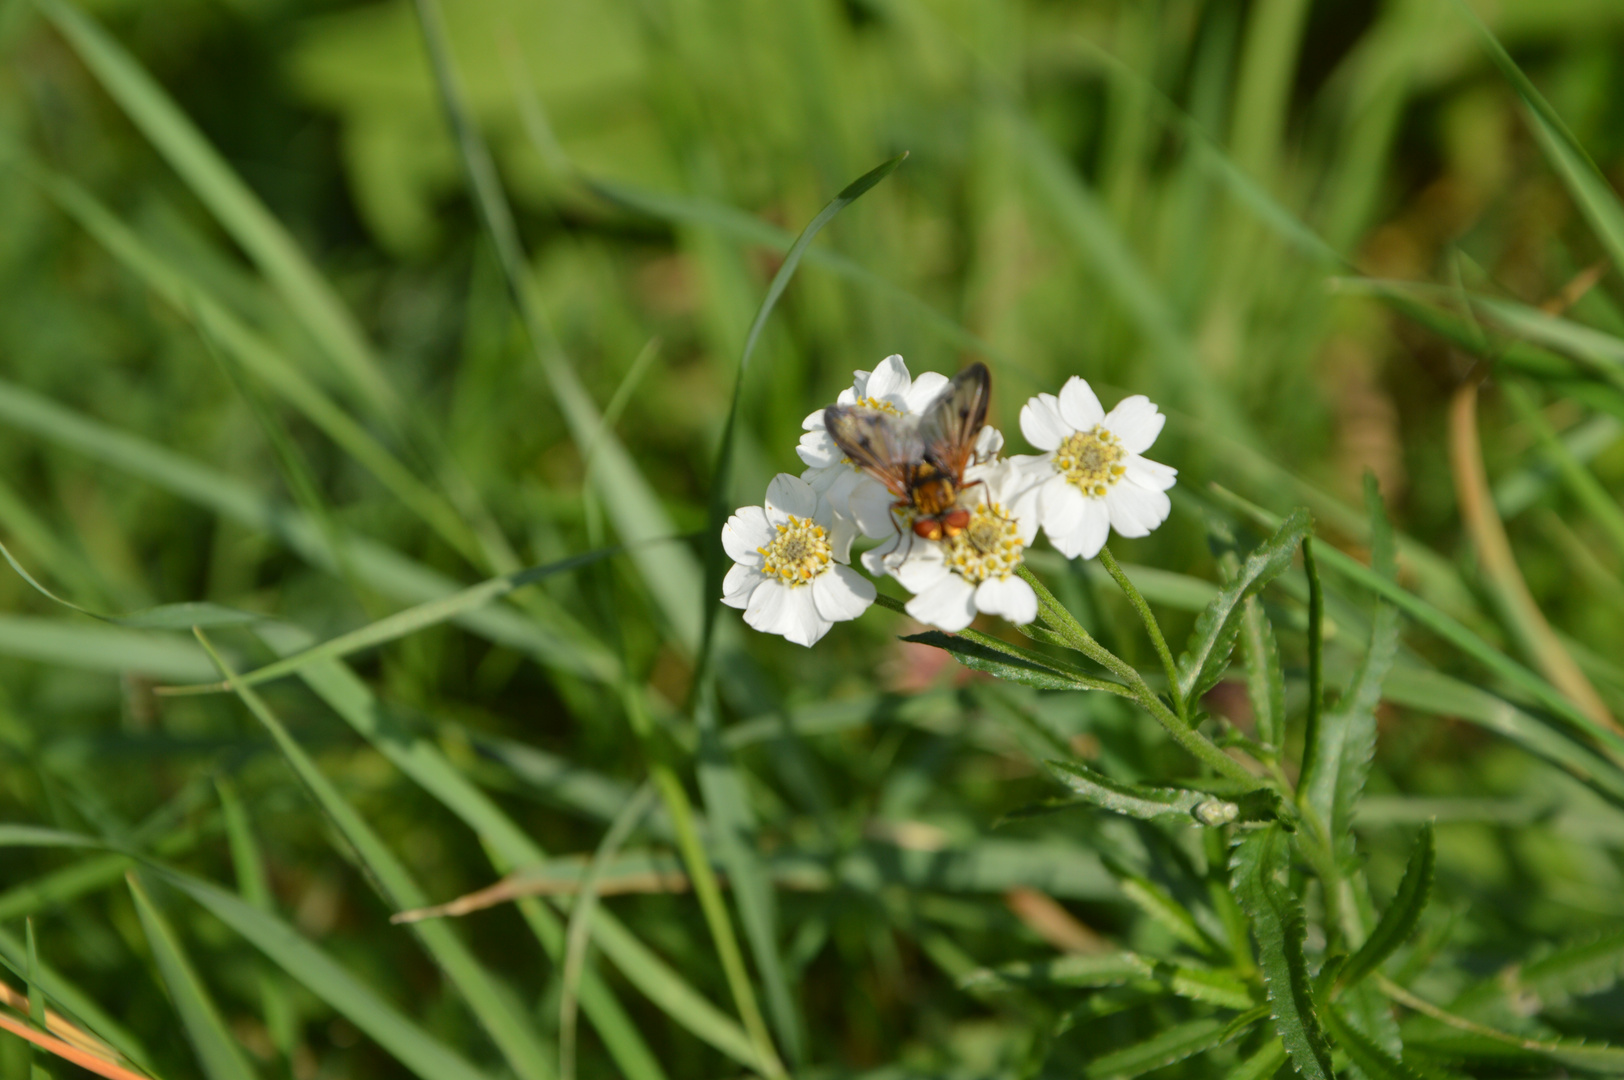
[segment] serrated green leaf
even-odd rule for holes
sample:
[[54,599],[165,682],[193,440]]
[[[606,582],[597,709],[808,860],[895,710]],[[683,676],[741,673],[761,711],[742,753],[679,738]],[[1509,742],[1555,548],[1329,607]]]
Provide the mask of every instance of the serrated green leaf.
[[1285,835],[1278,826],[1273,826],[1244,835],[1233,847],[1231,864],[1233,888],[1249,920],[1258,946],[1258,959],[1273,1012],[1275,1029],[1298,1071],[1309,1080],[1333,1080],[1330,1047],[1320,1027],[1312,991],[1312,982],[1304,953],[1305,919],[1300,901],[1290,893],[1282,880],[1288,870]]
[[176,1011],[205,1075],[212,1080],[253,1080],[255,1075],[204,986],[167,921],[153,904],[135,871],[130,871],[127,880],[143,930]]
[[1242,644],[1247,673],[1248,694],[1252,706],[1257,740],[1278,752],[1284,741],[1284,676],[1276,639],[1260,597],[1247,597],[1242,606]]
[[1369,1037],[1355,1027],[1333,1007],[1325,1011],[1323,1015],[1326,1027],[1337,1044],[1364,1075],[1367,1080],[1429,1080],[1424,1074],[1390,1054]]
[[1372,972],[1406,940],[1415,929],[1430,898],[1435,866],[1435,845],[1433,828],[1429,823],[1422,830],[1413,846],[1405,872],[1393,901],[1384,912],[1369,936],[1339,974],[1338,981],[1342,986],[1353,986]]
[[1258,1007],[1226,1022],[1216,1018],[1203,1018],[1176,1025],[1143,1042],[1098,1058],[1085,1067],[1084,1076],[1091,1080],[1126,1080],[1221,1046],[1245,1034],[1268,1015],[1267,1007]]
[[933,630],[903,637],[903,641],[927,645],[944,650],[965,666],[1010,681],[1040,689],[1071,690],[1097,689],[1101,680],[1085,681],[1087,677],[1062,670],[1046,657],[999,641],[997,647],[971,640],[963,635],[951,635]]
[[1300,508],[1283,522],[1273,536],[1247,556],[1235,578],[1224,587],[1198,618],[1185,649],[1178,662],[1179,684],[1184,701],[1194,701],[1220,679],[1239,632],[1241,605],[1290,565],[1298,544],[1311,527],[1308,511]]
[[[1205,931],[1185,907],[1159,885],[1142,876],[1126,872],[1124,868],[1120,873],[1119,883],[1125,896],[1149,917],[1191,948],[1210,955],[1223,956],[1227,951]],[[1113,866],[1113,872],[1118,872],[1118,868]]]
[[1260,1050],[1240,1062],[1226,1074],[1225,1080],[1268,1080],[1287,1062],[1287,1053],[1278,1038],[1271,1038]]
[[[1312,775],[1306,778],[1306,796],[1339,856],[1345,860],[1353,856],[1353,818],[1356,804],[1367,780],[1376,742],[1376,710],[1381,700],[1383,683],[1398,652],[1400,615],[1393,605],[1378,597],[1375,603],[1368,647],[1336,708],[1322,717],[1318,731],[1319,747]],[[1388,581],[1396,580],[1395,540],[1373,475],[1366,473],[1366,501],[1371,523],[1373,570]]]
[[1047,764],[1058,780],[1087,802],[1113,812],[1142,819],[1177,818],[1208,826],[1220,826],[1240,820],[1272,819],[1279,796],[1270,789],[1260,788],[1228,798],[1216,795],[1208,791],[1135,785],[1112,780],[1079,763],[1051,760]]

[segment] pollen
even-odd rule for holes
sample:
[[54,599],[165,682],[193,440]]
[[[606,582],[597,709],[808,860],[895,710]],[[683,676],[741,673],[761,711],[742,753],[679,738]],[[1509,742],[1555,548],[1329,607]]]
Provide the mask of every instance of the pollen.
[[1072,433],[1055,452],[1054,466],[1068,481],[1088,496],[1101,497],[1125,474],[1126,450],[1116,435],[1099,425],[1088,431]]
[[778,578],[784,585],[793,587],[809,583],[829,567],[832,560],[832,548],[825,529],[811,519],[789,515],[787,522],[776,526],[777,536],[767,545],[756,550],[765,558],[761,571],[765,575]]
[[1016,521],[1008,515],[1002,504],[984,502],[971,508],[970,522],[960,533],[944,542],[949,567],[974,585],[989,579],[1007,578],[1023,561],[1025,547],[1020,538]]

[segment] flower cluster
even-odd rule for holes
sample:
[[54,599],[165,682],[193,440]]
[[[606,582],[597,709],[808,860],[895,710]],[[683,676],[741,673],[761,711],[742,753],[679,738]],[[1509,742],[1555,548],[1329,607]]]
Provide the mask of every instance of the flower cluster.
[[[808,415],[797,452],[807,467],[799,477],[780,473],[769,486],[764,505],[737,510],[723,529],[723,547],[735,564],[725,578],[723,603],[743,610],[748,625],[810,647],[836,622],[856,618],[875,600],[875,586],[848,565],[857,534],[883,541],[862,555],[861,564],[873,577],[891,576],[914,595],[905,608],[916,620],[951,632],[965,629],[979,613],[995,614],[1021,625],[1037,618],[1038,600],[1031,586],[1017,573],[1040,528],[1058,551],[1071,558],[1094,558],[1112,530],[1125,537],[1145,536],[1167,518],[1176,470],[1143,457],[1166,419],[1146,397],[1135,394],[1107,413],[1086,381],[1072,376],[1057,395],[1039,394],[1020,411],[1021,432],[1041,454],[1002,457],[1003,436],[990,426],[980,428],[962,477],[953,477],[956,503],[937,518],[953,527],[915,529],[921,512],[877,474],[849,458],[826,427],[824,408]],[[863,406],[893,418],[898,433],[915,433],[922,418],[950,389],[949,378],[931,371],[912,379],[902,357],[893,354],[871,371],[856,371],[852,387],[839,395],[837,405]]]

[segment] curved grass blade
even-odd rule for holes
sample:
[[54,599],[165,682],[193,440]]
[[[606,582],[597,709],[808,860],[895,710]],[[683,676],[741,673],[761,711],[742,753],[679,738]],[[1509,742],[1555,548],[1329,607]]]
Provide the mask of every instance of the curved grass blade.
[[679,548],[636,548],[637,543],[675,533],[666,509],[619,439],[604,428],[598,409],[563,353],[536,292],[522,244],[491,155],[468,110],[446,38],[439,6],[431,0],[417,0],[416,9],[440,98],[459,151],[474,202],[493,245],[511,297],[533,353],[551,389],[577,448],[592,447],[597,494],[622,542],[634,550],[633,561],[684,651],[697,654],[702,633],[702,611],[695,601],[701,594],[702,573],[688,552]]
[[[296,673],[308,665],[340,659],[356,652],[395,640],[456,618],[484,606],[525,586],[557,574],[574,570],[620,553],[622,548],[612,547],[521,570],[472,586],[457,593],[394,614],[236,677],[237,685],[251,686]],[[158,692],[173,695],[228,692],[231,688],[227,680],[186,686],[160,687]]]
[[[496,804],[456,769],[437,745],[402,724],[387,711],[364,682],[339,661],[327,660],[302,667],[300,677],[362,737],[474,831],[498,860],[497,871],[546,862],[546,854]],[[656,1005],[698,1037],[748,1066],[755,1058],[746,1034],[642,943],[605,909],[593,921],[593,933],[600,947],[630,981]],[[664,1080],[658,1063],[600,976],[587,969],[581,983],[581,1006],[630,1080]],[[540,906],[520,905],[543,947],[554,959],[564,954],[564,931],[551,911]],[[308,646],[308,636],[293,628],[274,623],[263,628],[262,636],[278,653],[293,653]],[[590,796],[575,796],[603,810],[622,805],[629,791],[594,786]]]
[[1311,528],[1307,510],[1298,509],[1277,526],[1275,534],[1247,556],[1234,579],[1226,584],[1198,618],[1185,649],[1178,662],[1179,688],[1184,702],[1194,702],[1221,677],[1239,633],[1241,605],[1290,565],[1298,545]]
[[1370,935],[1338,974],[1336,979],[1338,987],[1352,987],[1378,968],[1414,931],[1430,898],[1436,862],[1433,826],[1429,822],[1417,837],[1395,898],[1384,912]]
[[152,632],[128,628],[85,624],[79,620],[0,614],[0,654],[70,668],[114,674],[138,672],[155,679],[170,681],[194,681],[209,676],[207,656],[191,642]]
[[211,1080],[255,1080],[253,1072],[170,926],[150,899],[137,872],[131,870],[126,879],[145,935],[176,1011],[205,1074]]
[[29,585],[42,595],[58,604],[102,622],[139,629],[189,630],[195,625],[210,629],[246,625],[262,620],[264,616],[210,603],[188,602],[161,606],[121,616],[109,615],[90,610],[56,595],[31,575],[12,554],[4,544],[0,542],[0,554]]
[[305,375],[284,354],[235,315],[213,292],[157,252],[81,185],[37,162],[27,161],[24,167],[46,194],[130,272],[206,337],[211,338],[277,395],[293,407],[378,480],[380,484],[464,556],[478,562],[479,542],[447,501],[421,481],[397,457]]
[[[385,899],[397,909],[423,906],[428,900],[404,867],[318,768],[254,691],[238,682],[235,672],[215,653],[206,635],[197,630],[196,635],[232,688],[274,740],[319,807],[349,844]],[[516,1073],[525,1080],[554,1080],[551,1058],[512,998],[485,970],[449,926],[432,921],[414,927],[423,944],[467,1002],[472,1013],[490,1035]]]
[[112,37],[68,0],[35,0],[35,6],[53,23],[105,89],[267,277],[363,402],[385,419],[397,422],[405,412],[356,323],[292,238],[164,91]]
[[1258,948],[1258,961],[1272,1008],[1275,1028],[1295,1067],[1308,1080],[1332,1080],[1334,1075],[1329,1046],[1319,1024],[1304,947],[1305,920],[1301,904],[1280,880],[1288,871],[1285,835],[1276,824],[1245,835],[1232,848],[1233,888],[1251,924]]
[[604,865],[616,855],[620,847],[652,807],[656,791],[646,783],[629,802],[613,823],[596,850],[583,878],[577,902],[571,911],[565,939],[566,945],[560,992],[560,1080],[574,1080],[576,1028],[579,984],[587,957],[592,919],[597,907],[596,883]]
[[[48,399],[0,380],[0,420],[135,476],[251,529],[272,535],[313,566],[336,572],[318,528],[304,516],[222,473],[151,442],[66,409]],[[501,607],[486,607],[463,612],[455,621],[473,632],[534,657],[540,663],[612,685],[619,678],[619,662],[597,642],[554,611],[555,626]],[[408,603],[428,602],[458,591],[457,582],[380,544],[356,537],[348,548],[357,575],[378,593]],[[174,682],[202,681],[215,673],[153,673]],[[26,648],[29,640],[24,636],[19,647]]]

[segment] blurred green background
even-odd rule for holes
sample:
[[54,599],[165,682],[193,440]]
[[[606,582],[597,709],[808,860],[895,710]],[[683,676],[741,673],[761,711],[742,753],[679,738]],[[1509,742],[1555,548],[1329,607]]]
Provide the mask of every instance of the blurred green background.
[[[1624,282],[1471,26],[1449,0],[782,0],[778,2],[458,0],[444,4],[445,41],[512,212],[544,334],[526,335],[469,186],[413,4],[256,0],[5,1],[0,27],[0,538],[49,589],[99,613],[206,600],[302,627],[209,631],[239,669],[501,573],[618,543],[703,532],[697,541],[651,544],[351,658],[393,735],[370,742],[299,679],[265,685],[268,703],[434,903],[486,885],[519,859],[388,758],[389,738],[466,778],[546,853],[589,856],[662,752],[693,782],[694,727],[687,717],[712,471],[746,330],[793,235],[852,178],[906,150],[902,168],[830,223],[792,281],[745,376],[729,507],[757,501],[774,472],[795,470],[801,419],[890,352],[916,372],[990,363],[996,421],[1017,445],[1020,402],[1079,373],[1107,400],[1145,392],[1171,416],[1152,456],[1181,470],[1172,520],[1150,539],[1116,542],[1179,641],[1218,575],[1208,533],[1230,513],[1209,481],[1280,513],[1307,503],[1327,543],[1363,555],[1362,475],[1373,472],[1407,544],[1404,584],[1509,654],[1538,665],[1542,645],[1464,529],[1448,445],[1448,402],[1480,358],[1513,364],[1483,389],[1478,420],[1488,480],[1522,578],[1607,710],[1624,714],[1621,382]],[[1047,737],[1127,778],[1182,768],[1157,731],[1117,702],[977,682],[896,636],[917,629],[878,609],[808,650],[723,626],[723,719],[753,840],[774,857],[870,861],[775,900],[784,999],[765,1006],[788,1056],[836,1075],[897,1063],[922,1075],[1016,1075],[1047,1053],[1050,1020],[955,988],[969,967],[1050,953],[1068,919],[1128,942],[1165,932],[1135,916],[1094,854],[1137,844],[1100,823],[1051,818],[994,828],[1001,814],[1052,792],[1039,767]],[[432,1037],[497,1074],[513,1066],[407,929],[318,812],[257,720],[234,697],[160,697],[154,686],[213,680],[215,668],[187,634],[96,622],[54,605],[9,571],[0,576],[0,816],[146,850],[285,919]],[[1549,941],[1618,925],[1622,819],[1526,744],[1497,737],[1493,681],[1436,637],[1412,634],[1404,662],[1437,681],[1383,706],[1369,833],[1371,879],[1390,891],[1415,823],[1439,812],[1445,994]],[[118,856],[47,846],[8,849],[0,878],[0,953],[26,968],[23,916],[34,917],[39,956],[164,1076],[198,1075]],[[172,888],[148,883],[250,1067],[267,1076],[387,1076],[409,1068],[336,1005]],[[1473,2],[1607,177],[1624,178],[1624,6],[1613,0]],[[498,907],[455,928],[552,1061],[563,985],[537,909]],[[673,1077],[733,1075],[719,1020],[673,1009],[619,962],[592,961],[658,1068]],[[679,892],[603,902],[694,991],[730,1013],[729,986],[693,895]],[[1052,585],[1127,657],[1155,664],[1129,612],[1092,572],[1039,561]],[[1600,261],[1600,280],[1561,310],[1582,341],[1459,316],[1466,293],[1537,309]],[[1157,1030],[1157,1014],[1130,1012],[1052,1038],[1112,1046]],[[1362,600],[1332,600],[1332,673],[1357,660]],[[580,1075],[635,1071],[592,1023],[582,1022]],[[1300,572],[1274,608],[1290,668],[1303,659]],[[627,850],[670,851],[664,809],[634,823]],[[640,747],[626,712],[646,706],[663,735]],[[0,1067],[25,1076],[23,1044],[0,1035]],[[1245,705],[1221,686],[1210,706],[1244,727]],[[265,870],[261,894],[243,882],[245,852]],[[222,816],[220,782],[247,808]]]

